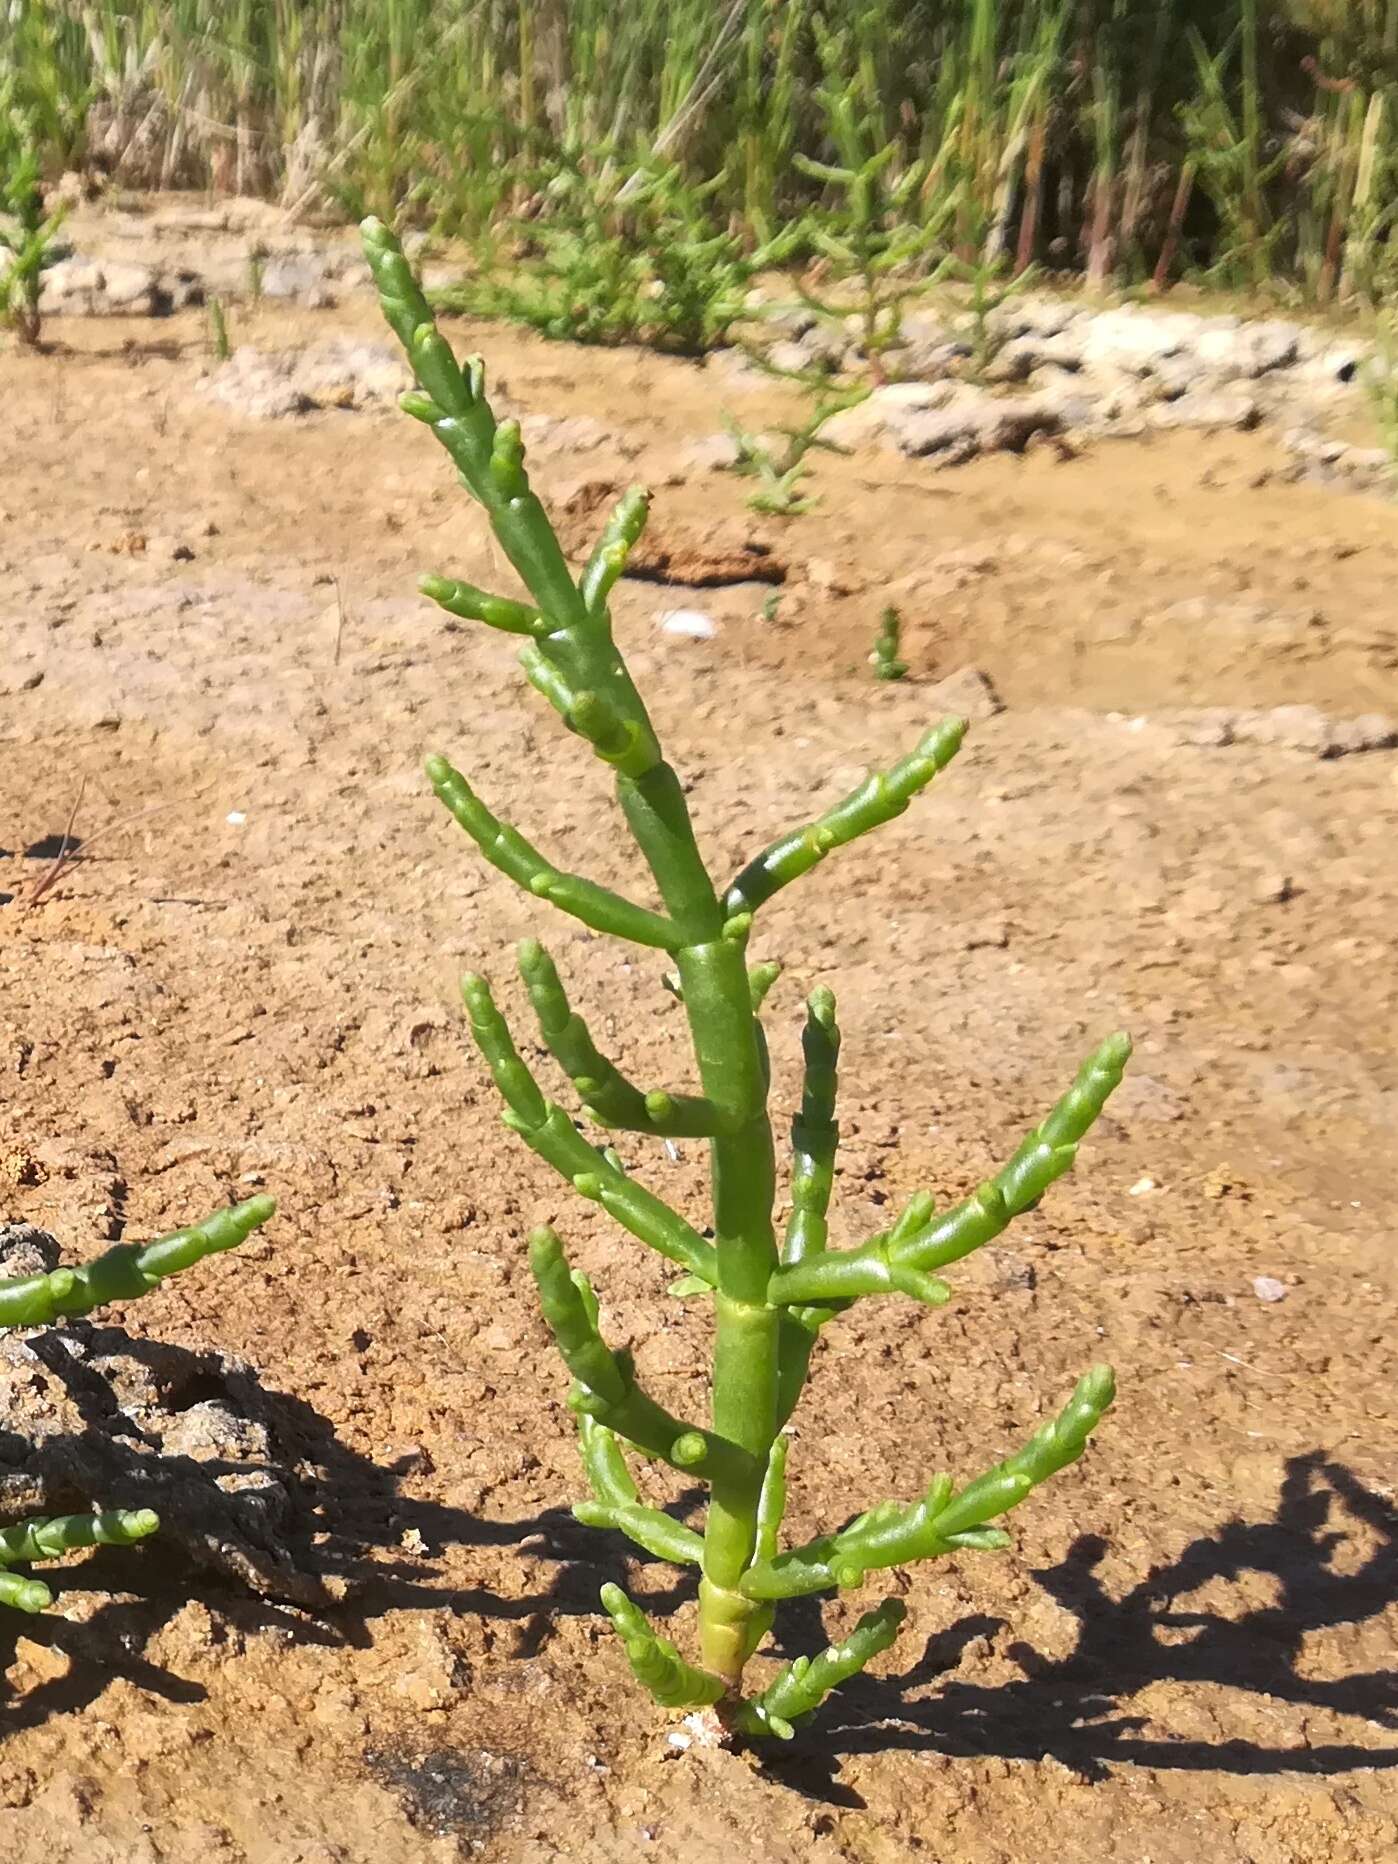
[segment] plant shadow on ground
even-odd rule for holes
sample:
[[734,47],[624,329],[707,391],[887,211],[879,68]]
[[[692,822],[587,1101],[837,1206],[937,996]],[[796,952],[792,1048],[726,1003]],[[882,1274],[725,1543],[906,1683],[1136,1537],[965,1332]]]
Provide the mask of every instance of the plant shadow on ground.
[[[1398,1672],[1369,1672],[1336,1679],[1308,1677],[1299,1668],[1305,1640],[1314,1631],[1372,1620],[1398,1599],[1398,1513],[1344,1466],[1316,1452],[1290,1459],[1275,1514],[1262,1521],[1230,1520],[1117,1598],[1106,1593],[1098,1573],[1108,1543],[1095,1535],[1078,1539],[1060,1564],[1031,1575],[1079,1624],[1071,1653],[1053,1660],[1020,1642],[1007,1647],[1025,1679],[995,1687],[951,1680],[929,1699],[915,1694],[953,1668],[972,1639],[1002,1629],[1003,1620],[972,1614],[930,1637],[918,1662],[898,1676],[856,1678],[842,1688],[792,1748],[765,1757],[768,1777],[813,1798],[843,1806],[863,1803],[837,1775],[843,1756],[893,1749],[1031,1760],[1052,1757],[1086,1778],[1102,1778],[1111,1763],[1238,1774],[1333,1773],[1398,1765],[1398,1746],[1263,1747],[1246,1740],[1178,1740],[1141,1735],[1148,1719],[1122,1707],[1151,1684],[1220,1686],[1398,1728]],[[64,1654],[67,1672],[0,1701],[0,1736],[88,1705],[117,1677],[175,1704],[201,1701],[206,1691],[144,1655],[150,1643],[190,1599],[204,1600],[230,1630],[247,1635],[273,1630],[300,1642],[365,1647],[373,1620],[389,1611],[450,1609],[519,1624],[514,1658],[534,1656],[559,1615],[591,1615],[602,1579],[626,1577],[627,1543],[579,1526],[562,1505],[519,1520],[493,1520],[401,1491],[414,1460],[377,1463],[342,1443],[332,1424],[303,1399],[259,1388],[284,1479],[290,1469],[295,1518],[285,1544],[298,1569],[349,1587],[346,1600],[309,1611],[195,1570],[180,1549],[157,1540],[136,1549],[98,1551],[77,1569],[84,1590],[117,1594],[79,1624],[54,1611],[31,1619],[9,1611],[0,1620],[0,1669],[12,1661],[18,1636]],[[446,1547],[512,1548],[553,1568],[545,1586],[520,1596],[441,1583],[437,1558]],[[1249,1572],[1275,1580],[1277,1602],[1231,1615],[1174,1605],[1211,1581],[1236,1579]],[[793,1600],[782,1614],[784,1656],[825,1643],[817,1600]],[[1337,1568],[1332,1557],[1348,1536],[1330,1526],[1338,1502],[1367,1532],[1371,1550],[1353,1571]],[[662,1566],[668,1583],[640,1601],[661,1618],[694,1596],[693,1577]],[[161,1459],[198,1477],[256,1475],[265,1463]],[[113,1419],[93,1408],[79,1378],[73,1387],[90,1427],[112,1438]],[[674,1504],[681,1517],[701,1499],[697,1490]],[[136,1341],[169,1360],[184,1349]]]
[[[156,1456],[175,1508],[189,1515],[186,1481],[208,1491],[209,1479],[232,1478],[235,1486],[273,1472],[291,1490],[292,1518],[279,1544],[296,1576],[327,1585],[324,1603],[293,1601],[246,1588],[235,1577],[200,1569],[170,1530],[137,1548],[97,1549],[84,1562],[41,1569],[57,1596],[53,1609],[32,1618],[13,1610],[0,1613],[0,1672],[14,1662],[18,1637],[65,1656],[67,1672],[22,1691],[0,1682],[0,1737],[92,1704],[116,1676],[173,1704],[205,1700],[205,1687],[146,1657],[148,1646],[191,1599],[215,1611],[216,1638],[275,1633],[294,1642],[366,1648],[373,1620],[391,1611],[447,1609],[520,1624],[513,1657],[534,1656],[559,1615],[592,1615],[604,1579],[626,1580],[625,1543],[581,1527],[562,1505],[519,1520],[490,1520],[439,1502],[403,1494],[402,1479],[419,1467],[415,1457],[377,1463],[341,1442],[332,1424],[303,1399],[267,1389],[253,1378],[259,1417],[271,1429],[275,1459]],[[101,1468],[105,1503],[125,1506],[129,1488],[149,1479],[151,1446],[141,1426],[95,1390],[88,1374],[41,1338],[31,1342],[47,1370],[61,1375],[86,1427],[82,1440],[51,1438],[43,1448],[64,1470]],[[440,1554],[450,1547],[510,1548],[553,1569],[540,1589],[514,1596],[441,1582]],[[126,1351],[188,1374],[182,1403],[199,1403],[207,1394],[206,1356],[156,1341],[131,1338]],[[663,1616],[694,1597],[694,1580],[658,1562],[668,1582],[645,1602]],[[80,1623],[62,1616],[64,1584],[73,1589],[113,1595]],[[13,1432],[0,1429],[0,1464],[24,1448]],[[700,1499],[696,1489],[675,1506],[684,1512]]]
[[[1106,1593],[1098,1573],[1108,1543],[1096,1536],[1079,1538],[1061,1563],[1031,1576],[1079,1622],[1077,1645],[1063,1659],[1047,1659],[1027,1644],[1010,1644],[1008,1654],[1027,1672],[1024,1680],[993,1687],[951,1680],[928,1700],[910,1696],[955,1665],[968,1642],[1004,1621],[969,1616],[930,1639],[921,1660],[901,1676],[855,1679],[840,1690],[795,1750],[768,1758],[769,1774],[809,1796],[844,1805],[858,1799],[835,1776],[841,1756],[900,1748],[960,1757],[1053,1758],[1086,1779],[1103,1779],[1113,1762],[1158,1768],[1259,1775],[1299,1772],[1320,1775],[1398,1766],[1398,1748],[1340,1744],[1283,1749],[1232,1738],[1213,1742],[1141,1735],[1149,1718],[1121,1711],[1133,1696],[1156,1683],[1221,1687],[1398,1727],[1398,1671],[1368,1672],[1333,1680],[1310,1677],[1299,1666],[1310,1633],[1374,1619],[1398,1599],[1398,1513],[1344,1466],[1317,1452],[1290,1458],[1275,1515],[1262,1521],[1233,1520],[1189,1544],[1175,1561],[1153,1570],[1119,1599]],[[1273,1578],[1278,1602],[1229,1617],[1209,1610],[1175,1609],[1175,1603],[1211,1581],[1236,1579],[1247,1572]],[[1337,1569],[1331,1557],[1348,1536],[1329,1528],[1338,1501],[1366,1531],[1372,1549],[1355,1570]],[[805,1624],[788,1622],[794,1648],[816,1649],[824,1639],[814,1601],[806,1601]]]

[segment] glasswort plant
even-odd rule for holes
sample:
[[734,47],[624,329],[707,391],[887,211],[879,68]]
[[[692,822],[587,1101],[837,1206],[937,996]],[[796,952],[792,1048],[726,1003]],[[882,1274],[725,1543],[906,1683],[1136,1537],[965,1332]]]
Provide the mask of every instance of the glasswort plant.
[[[19,343],[34,348],[40,340],[42,275],[59,257],[55,239],[67,209],[46,210],[37,154],[31,143],[24,144],[9,176],[0,175],[0,327],[11,326]],[[0,159],[5,152],[0,142]]]
[[[631,1353],[604,1340],[596,1295],[551,1228],[533,1233],[528,1252],[545,1316],[574,1381],[572,1400],[591,1497],[575,1510],[583,1523],[620,1530],[654,1556],[699,1567],[700,1664],[688,1662],[615,1585],[601,1595],[636,1675],[664,1707],[713,1709],[728,1734],[788,1736],[831,1690],[890,1644],[905,1612],[896,1598],[865,1614],[845,1640],[785,1667],[759,1695],[744,1695],[742,1678],[782,1599],[858,1588],[871,1573],[957,1550],[1007,1545],[993,1521],[1078,1456],[1114,1394],[1110,1368],[1089,1370],[1062,1411],[1005,1461],[962,1487],[938,1474],[912,1503],[887,1502],[801,1547],[781,1547],[788,1421],[798,1403],[820,1331],[862,1296],[898,1294],[938,1307],[951,1295],[938,1271],[995,1238],[1071,1165],[1079,1143],[1121,1077],[1130,1043],[1113,1035],[1090,1056],[1066,1095],[996,1176],[946,1212],[918,1193],[891,1227],[853,1249],[832,1249],[827,1228],[837,1142],[835,1107],[839,1031],[833,994],[817,988],[806,1009],[804,1095],[793,1125],[792,1210],[780,1242],[773,1227],[777,1182],[761,1005],[780,968],[746,961],[755,915],[836,849],[898,816],[958,751],[964,722],[937,724],[913,751],[817,819],[778,838],[719,890],[701,858],[682,789],[613,639],[608,600],[647,517],[645,492],[624,495],[580,576],[575,577],[526,475],[518,423],[494,419],[479,358],[459,365],[392,233],[372,218],[363,224],[364,245],[386,318],[405,347],[419,386],[402,404],[439,439],[529,592],[527,602],[435,576],[420,585],[447,612],[520,636],[527,678],[615,774],[619,804],[663,904],[660,912],[556,867],[516,829],[500,820],[442,756],[426,766],[436,793],[487,860],[532,894],[597,930],[670,957],[693,1039],[702,1092],[643,1091],[599,1049],[542,945],[525,941],[519,963],[544,1041],[598,1125],[655,1137],[702,1139],[711,1152],[712,1232],[705,1234],[624,1171],[614,1151],[593,1145],[539,1085],[481,976],[462,983],[472,1032],[506,1106],[505,1123],[588,1199],[684,1272],[675,1291],[712,1297],[716,1322],[710,1422],[680,1420],[639,1386]],[[625,1451],[660,1460],[709,1486],[704,1534],[641,1500]]]
[[901,640],[901,616],[895,606],[889,605],[881,613],[879,632],[869,659],[875,670],[875,678],[885,682],[900,682],[908,672],[907,664],[900,658]]
[[[83,1316],[102,1304],[140,1298],[171,1276],[191,1268],[210,1255],[236,1248],[275,1213],[274,1199],[260,1195],[144,1245],[119,1243],[87,1264],[0,1279],[0,1329],[44,1327],[59,1319]],[[16,1564],[55,1559],[77,1549],[94,1545],[127,1546],[158,1531],[159,1516],[149,1508],[25,1520],[0,1529],[0,1604],[34,1614],[48,1608],[53,1596],[43,1583],[9,1571]]]
[[773,369],[758,357],[759,365],[777,376],[799,381],[812,398],[810,408],[802,424],[773,427],[770,435],[783,443],[778,449],[763,436],[745,431],[728,415],[721,417],[736,449],[731,470],[739,475],[758,479],[759,484],[746,501],[750,510],[769,515],[796,516],[811,510],[815,501],[797,489],[810,472],[807,455],[814,450],[842,453],[848,450],[821,436],[821,429],[833,418],[867,398],[870,390],[867,386],[834,387],[817,375],[801,376]]

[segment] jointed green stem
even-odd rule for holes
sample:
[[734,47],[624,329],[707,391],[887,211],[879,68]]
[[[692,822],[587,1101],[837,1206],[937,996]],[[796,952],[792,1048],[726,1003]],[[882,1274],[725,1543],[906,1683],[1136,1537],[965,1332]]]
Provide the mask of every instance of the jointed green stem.
[[672,1708],[699,1708],[713,1703],[725,1693],[724,1679],[689,1665],[670,1642],[656,1635],[643,1615],[617,1586],[611,1584],[602,1587],[601,1599],[623,1643],[634,1674],[661,1706]]
[[209,1255],[233,1249],[275,1213],[275,1202],[261,1195],[145,1245],[119,1244],[86,1265],[0,1281],[0,1327],[46,1326],[59,1318],[84,1315],[99,1305],[142,1297],[170,1276],[190,1268]]
[[834,995],[824,987],[811,995],[803,1037],[804,1073],[802,1104],[792,1123],[792,1207],[782,1250],[782,1263],[791,1264],[826,1248],[828,1240],[828,1210],[832,1193],[839,1129],[835,1116],[840,1038]]
[[559,1238],[550,1229],[537,1230],[530,1238],[530,1266],[538,1287],[543,1311],[560,1351],[577,1384],[571,1401],[576,1411],[587,1414],[643,1452],[716,1483],[761,1479],[747,1450],[714,1432],[680,1422],[638,1388],[629,1352],[614,1352],[603,1340],[598,1329],[596,1304],[585,1278],[570,1272]]
[[473,1035],[507,1106],[505,1121],[528,1145],[566,1178],[581,1195],[597,1203],[640,1240],[713,1285],[719,1272],[714,1247],[666,1204],[624,1174],[578,1132],[562,1108],[546,1100],[526,1064],[521,1060],[485,980],[470,974],[461,983]]
[[872,1570],[909,1564],[964,1548],[990,1549],[1008,1544],[1006,1535],[983,1524],[1019,1504],[1038,1485],[1082,1455],[1088,1437],[1113,1400],[1115,1388],[1110,1367],[1096,1367],[1082,1378],[1065,1408],[1016,1453],[954,1495],[950,1477],[936,1477],[919,1502],[906,1506],[890,1501],[868,1512],[840,1533],[750,1566],[741,1589],[754,1599],[777,1599],[859,1585]]
[[740,872],[725,895],[725,910],[731,915],[754,911],[780,890],[808,872],[837,847],[843,846],[905,812],[913,796],[930,782],[954,757],[966,732],[966,721],[951,718],[930,729],[913,752],[886,771],[872,773],[860,787],[814,822],[779,839]]
[[[1067,1168],[1126,1060],[1124,1038],[1102,1046],[1065,1097],[998,1176],[956,1210],[936,1218],[930,1196],[915,1197],[891,1229],[852,1251],[830,1248],[839,1035],[831,993],[817,989],[808,1003],[803,1098],[792,1128],[791,1214],[780,1251],[772,1222],[778,1183],[769,1111],[770,1061],[759,1013],[779,967],[747,960],[755,912],[835,849],[897,817],[956,753],[966,726],[954,719],[933,727],[912,753],[747,863],[721,896],[700,854],[685,797],[613,638],[609,601],[647,518],[647,495],[637,488],[621,497],[582,573],[575,576],[527,479],[518,424],[494,419],[479,361],[457,364],[390,232],[365,222],[365,247],[388,320],[403,342],[420,386],[402,403],[441,442],[523,583],[528,601],[436,576],[421,586],[443,609],[521,638],[520,662],[531,685],[613,772],[618,803],[663,906],[659,913],[559,869],[489,810],[443,758],[427,766],[438,795],[488,859],[516,883],[598,930],[670,955],[675,970],[664,979],[685,1006],[701,1093],[643,1092],[598,1047],[542,946],[527,940],[519,961],[545,1043],[599,1124],[663,1139],[700,1138],[710,1147],[712,1241],[628,1175],[614,1151],[595,1148],[542,1092],[481,978],[462,984],[473,1033],[506,1105],[505,1121],[547,1162],[642,1241],[688,1270],[675,1291],[713,1291],[716,1317],[710,1425],[686,1425],[638,1388],[631,1354],[605,1344],[594,1295],[550,1229],[532,1236],[529,1255],[545,1316],[575,1383],[571,1398],[592,1497],[575,1508],[580,1521],[622,1532],[654,1556],[700,1567],[701,1670],[687,1664],[615,1586],[602,1594],[637,1676],[666,1707],[717,1706],[730,1730],[782,1736],[892,1640],[903,1608],[890,1600],[818,1658],[797,1660],[753,1703],[740,1698],[742,1670],[769,1628],[776,1599],[858,1583],[868,1571],[958,1549],[1001,1545],[1006,1536],[985,1524],[1078,1454],[1111,1395],[1110,1373],[1089,1374],[1062,1415],[1019,1453],[958,1493],[939,1477],[916,1503],[880,1506],[840,1533],[782,1553],[787,1440],[779,1434],[802,1392],[818,1332],[859,1295],[895,1289],[933,1306],[949,1297],[934,1271],[990,1239]],[[900,286],[878,282],[928,240],[883,227],[886,206],[909,200],[921,171],[882,179],[896,148],[863,149],[852,112],[836,87],[826,99],[843,163],[828,173],[854,201],[866,281],[865,337],[872,356],[896,337]],[[704,1536],[641,1500],[623,1452],[627,1445],[704,1480],[711,1490]]]
[[1070,1090],[1019,1148],[1001,1172],[951,1211],[935,1217],[925,1193],[914,1199],[893,1228],[851,1251],[827,1251],[776,1271],[768,1292],[773,1301],[797,1304],[847,1299],[873,1293],[901,1291],[937,1306],[946,1301],[949,1290],[931,1274],[992,1241],[1016,1217],[1034,1206],[1052,1183],[1072,1166],[1081,1140],[1120,1081],[1130,1050],[1129,1038],[1119,1034],[1109,1038],[1086,1060]]
[[490,863],[536,897],[544,899],[597,930],[636,943],[668,950],[676,944],[675,928],[662,916],[636,905],[594,883],[555,868],[519,833],[498,820],[472,791],[464,778],[441,757],[428,759],[427,772],[437,794]]
[[460,618],[480,621],[503,632],[531,636],[547,631],[547,621],[537,609],[510,599],[491,594],[463,581],[439,577],[423,577],[419,583],[420,591],[449,613]]
[[717,1131],[717,1111],[704,1098],[659,1092],[645,1093],[631,1084],[597,1048],[585,1021],[571,1008],[554,963],[539,942],[526,939],[519,948],[519,964],[546,1044],[583,1100],[586,1112],[600,1124],[613,1128],[668,1137],[712,1137]]
[[798,1657],[761,1695],[740,1710],[734,1723],[740,1732],[753,1736],[774,1734],[782,1739],[791,1740],[796,1726],[814,1712],[828,1695],[843,1682],[864,1670],[872,1659],[893,1643],[906,1615],[906,1607],[897,1598],[889,1598],[874,1610],[863,1615],[847,1639],[814,1657]]
[[680,1564],[701,1564],[703,1548],[702,1538],[691,1529],[658,1510],[642,1504],[614,1432],[585,1411],[578,1412],[579,1439],[584,1466],[595,1500],[578,1503],[572,1512],[585,1525],[620,1530],[653,1555]]
[[127,1546],[158,1531],[159,1517],[150,1509],[45,1518],[37,1517],[0,1529],[0,1603],[32,1614],[42,1611],[53,1602],[49,1587],[6,1570],[15,1564],[57,1559],[69,1552],[95,1545]]

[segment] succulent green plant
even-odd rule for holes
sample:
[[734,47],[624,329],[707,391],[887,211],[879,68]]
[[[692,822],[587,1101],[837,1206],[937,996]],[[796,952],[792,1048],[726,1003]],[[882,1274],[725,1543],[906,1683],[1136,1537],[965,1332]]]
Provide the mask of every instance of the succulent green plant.
[[8,324],[20,343],[31,347],[39,343],[42,323],[40,305],[43,274],[59,256],[55,237],[67,212],[64,206],[47,212],[36,149],[27,140],[21,147],[8,176],[0,176],[0,328]]
[[[486,980],[470,975],[462,985],[472,1033],[505,1104],[504,1122],[583,1196],[684,1272],[673,1291],[712,1298],[716,1328],[710,1421],[681,1420],[640,1387],[631,1353],[606,1343],[595,1294],[551,1228],[533,1233],[528,1253],[545,1317],[568,1368],[590,1498],[575,1510],[582,1522],[622,1532],[654,1556],[699,1568],[700,1664],[690,1664],[615,1586],[602,1596],[637,1677],[665,1707],[713,1708],[728,1734],[786,1736],[837,1685],[890,1643],[904,1609],[889,1599],[823,1654],[791,1664],[759,1695],[744,1694],[742,1677],[784,1598],[852,1589],[879,1570],[956,1551],[1004,1546],[1008,1537],[989,1524],[1079,1455],[1114,1393],[1110,1369],[1090,1370],[1060,1413],[1003,1463],[963,1487],[938,1474],[912,1503],[888,1502],[804,1546],[782,1548],[787,1437],[820,1332],[859,1297],[898,1293],[936,1308],[951,1294],[939,1271],[997,1236],[1071,1165],[1079,1143],[1121,1077],[1130,1043],[1113,1035],[1088,1059],[1070,1090],[997,1175],[957,1206],[941,1212],[919,1193],[892,1226],[853,1249],[831,1247],[828,1222],[838,1135],[835,1107],[839,1030],[831,991],[813,991],[804,1023],[804,1093],[792,1127],[791,1212],[780,1241],[774,1225],[777,1178],[761,1007],[780,967],[748,962],[749,937],[761,908],[837,849],[900,815],[956,754],[966,726],[954,718],[933,727],[913,751],[816,819],[781,836],[717,889],[699,851],[680,779],[662,755],[653,725],[613,638],[608,600],[647,518],[647,495],[636,489],[623,496],[581,575],[574,576],[525,471],[518,424],[493,417],[480,359],[458,364],[390,230],[369,219],[362,238],[386,318],[403,344],[419,385],[402,403],[441,443],[529,593],[524,601],[437,576],[420,586],[448,612],[520,636],[526,677],[615,774],[619,805],[660,896],[660,911],[562,870],[487,807],[443,756],[426,765],[435,792],[488,860],[529,892],[598,931],[667,955],[693,1038],[701,1092],[643,1091],[598,1046],[541,944],[526,941],[519,962],[544,1042],[598,1126],[659,1138],[701,1140],[710,1148],[712,1227],[702,1231],[631,1176],[610,1146],[594,1144],[545,1092],[518,1050]],[[710,1489],[704,1533],[641,1500],[625,1451],[667,1463]]]
[[878,680],[886,682],[897,682],[902,680],[908,672],[907,664],[900,658],[901,636],[901,618],[897,609],[890,605],[883,609],[874,648],[869,658]]
[[866,399],[871,390],[865,385],[835,387],[827,380],[772,370],[773,374],[799,382],[810,399],[805,418],[800,424],[774,427],[767,436],[746,431],[728,414],[722,417],[736,452],[730,469],[738,475],[758,479],[758,485],[745,501],[749,509],[766,515],[797,516],[811,510],[816,501],[797,489],[810,472],[808,456],[814,450],[843,453],[848,450],[820,434],[828,421]]
[[8,1570],[17,1564],[57,1559],[70,1552],[95,1545],[127,1546],[156,1532],[160,1521],[153,1509],[110,1511],[92,1514],[29,1519],[0,1530],[0,1604],[35,1615],[53,1603],[53,1594],[43,1583]]
[[973,382],[982,384],[1008,339],[996,313],[1039,281],[1039,272],[1032,266],[1015,273],[1008,255],[988,253],[983,234],[977,240],[974,259],[950,258],[942,270],[964,288],[961,298],[958,334],[968,350],[966,373]]
[[[144,1245],[118,1244],[87,1264],[0,1279],[0,1329],[44,1327],[60,1319],[80,1317],[109,1302],[137,1299],[210,1255],[234,1249],[275,1213],[274,1199],[260,1195]],[[154,1510],[142,1509],[29,1519],[0,1529],[0,1603],[29,1613],[43,1611],[53,1600],[47,1586],[8,1570],[17,1564],[52,1559],[91,1545],[127,1546],[158,1531],[159,1519]]]
[[590,165],[561,169],[544,193],[544,213],[516,228],[531,256],[502,270],[496,262],[494,242],[479,242],[474,276],[433,294],[441,308],[520,322],[553,339],[596,345],[636,343],[670,353],[699,358],[724,342],[745,313],[747,288],[757,271],[781,261],[797,240],[795,231],[747,252],[735,234],[712,217],[710,201],[723,176],[696,188],[672,164],[648,163],[625,181],[609,162],[599,172]]
[[275,1213],[275,1201],[260,1195],[144,1245],[120,1243],[85,1265],[0,1280],[0,1329],[45,1326],[58,1319],[83,1316],[102,1304],[139,1298],[176,1273],[183,1272],[209,1256],[235,1248]]
[[842,333],[852,322],[872,380],[879,384],[889,380],[889,356],[902,345],[904,308],[933,288],[943,275],[947,204],[927,217],[922,195],[929,174],[925,161],[904,162],[898,140],[881,142],[877,127],[880,114],[843,35],[829,33],[815,22],[825,77],[814,93],[835,162],[818,161],[798,152],[792,158],[799,172],[825,185],[834,204],[812,210],[805,222],[806,238],[822,262],[829,289],[798,284],[799,298],[820,322]]
[[225,308],[221,298],[216,294],[211,294],[207,301],[210,348],[215,361],[223,363],[231,359],[232,349]]

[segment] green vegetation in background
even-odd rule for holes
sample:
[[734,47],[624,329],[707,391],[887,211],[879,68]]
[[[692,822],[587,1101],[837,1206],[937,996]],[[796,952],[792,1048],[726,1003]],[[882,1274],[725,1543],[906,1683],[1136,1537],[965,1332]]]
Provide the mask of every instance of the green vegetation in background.
[[842,164],[821,99],[822,33],[839,37],[869,148],[893,145],[892,180],[922,169],[907,223],[952,226],[961,259],[977,244],[1018,272],[1032,261],[1129,282],[1201,272],[1232,285],[1279,281],[1321,303],[1352,292],[1376,300],[1388,289],[1397,186],[1398,0],[823,0],[639,0],[620,10],[608,0],[7,0],[10,55],[33,95],[46,170],[99,159],[133,182],[276,194],[295,206],[326,196],[345,213],[392,212],[449,232],[478,233],[516,211],[547,211],[553,180],[581,169],[609,184],[657,163],[673,164],[692,188],[716,182],[709,212],[751,251],[829,193],[800,161]]
[[798,489],[811,472],[807,457],[812,451],[845,452],[839,444],[822,436],[822,428],[837,415],[867,399],[869,385],[837,386],[816,374],[793,374],[771,369],[772,374],[797,383],[804,391],[808,403],[805,418],[795,425],[776,425],[763,434],[750,433],[725,412],[721,418],[736,450],[728,470],[759,482],[746,501],[750,510],[768,515],[799,517],[813,508],[817,500]]

